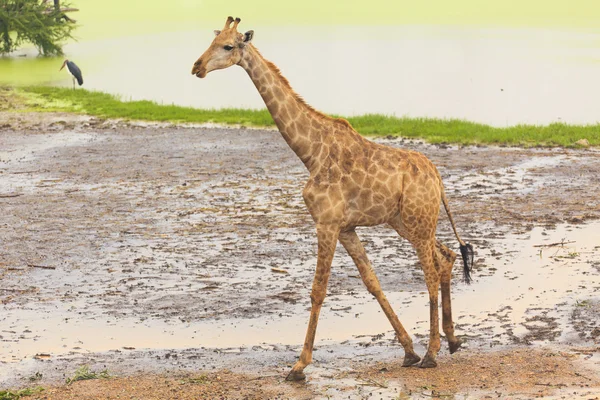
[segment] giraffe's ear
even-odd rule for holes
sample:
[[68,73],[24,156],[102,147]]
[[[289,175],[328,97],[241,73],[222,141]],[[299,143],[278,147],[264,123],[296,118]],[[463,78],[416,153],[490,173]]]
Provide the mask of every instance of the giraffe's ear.
[[244,35],[243,43],[247,43],[251,42],[252,38],[253,38],[254,32],[253,30],[248,30]]
[[217,36],[222,32],[219,30],[214,30],[215,37],[216,36]]

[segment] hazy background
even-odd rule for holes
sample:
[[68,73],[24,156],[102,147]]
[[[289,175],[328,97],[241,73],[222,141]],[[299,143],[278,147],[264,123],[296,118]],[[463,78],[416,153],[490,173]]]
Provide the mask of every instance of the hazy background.
[[[79,41],[64,46],[67,57],[78,64],[83,71],[85,88],[120,94],[125,100],[148,99],[163,103],[209,108],[233,107],[263,108],[262,100],[244,71],[238,67],[212,73],[202,81],[190,75],[191,65],[212,41],[214,29],[221,29],[227,16],[241,17],[240,31],[255,30],[254,43],[265,57],[277,64],[296,90],[311,104],[322,111],[346,115],[373,113],[418,117],[461,118],[501,126],[525,123],[545,124],[555,121],[586,124],[599,122],[600,62],[600,3],[589,0],[555,1],[515,0],[343,1],[306,0],[302,2],[221,0],[181,0],[136,2],[76,0],[72,3],[81,10],[70,15],[81,25],[75,33]],[[70,76],[59,70],[62,60],[37,58],[35,49],[25,49],[10,57],[0,58],[0,83],[71,85]]]

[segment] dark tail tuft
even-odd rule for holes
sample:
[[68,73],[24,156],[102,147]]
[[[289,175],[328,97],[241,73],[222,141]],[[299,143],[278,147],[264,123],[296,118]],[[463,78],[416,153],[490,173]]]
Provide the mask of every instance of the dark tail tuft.
[[471,274],[474,261],[474,251],[472,245],[468,243],[464,245],[460,245],[460,250],[463,261],[464,266],[463,267],[464,276],[464,280],[467,284],[471,284]]

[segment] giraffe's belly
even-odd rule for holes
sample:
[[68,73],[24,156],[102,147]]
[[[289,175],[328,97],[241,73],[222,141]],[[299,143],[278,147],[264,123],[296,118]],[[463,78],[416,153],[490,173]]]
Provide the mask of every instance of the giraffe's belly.
[[373,226],[383,224],[389,221],[393,217],[398,214],[398,209],[396,205],[392,204],[377,204],[367,208],[349,207],[346,214],[345,223],[346,227],[361,226]]
[[383,193],[376,191],[361,190],[358,195],[348,198],[346,204],[345,220],[347,226],[372,226],[382,224],[387,222],[399,213],[399,195],[394,195],[391,193]]

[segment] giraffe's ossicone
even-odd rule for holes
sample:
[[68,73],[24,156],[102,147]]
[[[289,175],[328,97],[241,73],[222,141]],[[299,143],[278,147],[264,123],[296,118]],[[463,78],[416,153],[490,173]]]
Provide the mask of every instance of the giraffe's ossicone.
[[[216,36],[210,46],[194,64],[192,74],[203,79],[210,71],[239,65],[247,72],[263,99],[285,141],[304,163],[310,174],[302,193],[309,212],[315,221],[318,240],[318,258],[311,296],[312,307],[303,349],[298,360],[287,377],[288,381],[305,379],[303,370],[311,361],[318,318],[325,296],[333,256],[338,239],[353,259],[368,290],[378,301],[394,329],[405,351],[403,366],[418,365],[422,367],[435,367],[440,344],[438,308],[438,291],[441,285],[442,301],[442,325],[452,353],[460,347],[461,341],[455,336],[451,313],[450,290],[451,271],[456,257],[454,252],[436,240],[436,232],[440,203],[443,204],[460,245],[465,280],[469,281],[474,249],[459,238],[449,209],[440,175],[434,164],[422,153],[389,147],[369,141],[358,134],[346,120],[327,116],[315,110],[293,91],[290,85],[274,64],[264,59],[252,43],[254,32],[239,33],[236,29],[241,19],[229,17],[221,31],[215,31]],[[412,341],[387,300],[355,230],[356,226],[372,226],[386,223],[415,247],[423,270],[430,298],[430,339],[427,352],[422,360],[414,351]]]

